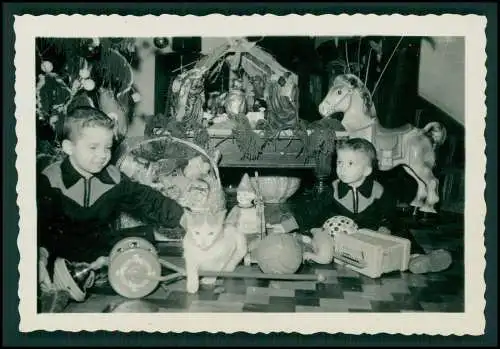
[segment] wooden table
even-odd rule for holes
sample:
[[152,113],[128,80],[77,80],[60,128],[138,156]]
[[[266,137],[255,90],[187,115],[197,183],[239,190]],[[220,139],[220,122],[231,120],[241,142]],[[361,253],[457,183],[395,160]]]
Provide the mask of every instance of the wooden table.
[[[276,141],[271,142],[263,149],[263,153],[256,160],[243,159],[243,155],[239,149],[235,141],[231,136],[232,130],[228,127],[225,128],[217,125],[207,128],[210,136],[209,147],[220,150],[222,155],[219,167],[224,168],[265,168],[288,169],[315,169],[315,160],[311,158],[306,159],[304,154],[301,153],[302,143],[300,139],[293,135],[291,131],[283,131],[276,139]],[[319,173],[315,172],[315,176],[319,184],[331,175],[331,173]],[[337,140],[347,138],[347,132],[343,131],[336,131]],[[262,131],[256,130],[255,132],[261,135]]]
[[[263,150],[262,154],[256,159],[243,159],[243,155],[232,135],[232,127],[228,124],[217,124],[207,129],[210,137],[208,147],[212,150],[217,149],[221,151],[221,159],[217,166],[221,168],[239,168],[286,169],[294,170],[309,169],[314,171],[316,182],[320,188],[324,185],[331,174],[331,167],[328,171],[324,170],[320,173],[316,170],[316,162],[314,158],[306,158],[305,154],[301,151],[303,147],[302,141],[289,130],[282,131],[275,140],[268,143]],[[123,153],[127,152],[139,142],[143,141],[145,137],[131,137],[123,144],[118,152],[117,158],[121,157]],[[336,140],[344,139],[348,137],[347,132],[343,131],[336,131]],[[262,135],[264,131],[254,130],[257,134]],[[187,140],[192,142],[192,138],[188,137]]]

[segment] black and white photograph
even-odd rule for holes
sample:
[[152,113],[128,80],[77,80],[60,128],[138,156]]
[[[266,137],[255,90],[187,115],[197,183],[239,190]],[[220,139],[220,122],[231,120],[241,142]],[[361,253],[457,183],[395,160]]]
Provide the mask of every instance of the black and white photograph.
[[474,15],[412,16],[392,15],[214,16],[15,16],[16,117],[19,224],[20,330],[201,332],[296,332],[301,333],[482,334],[485,326],[485,157],[486,18]]

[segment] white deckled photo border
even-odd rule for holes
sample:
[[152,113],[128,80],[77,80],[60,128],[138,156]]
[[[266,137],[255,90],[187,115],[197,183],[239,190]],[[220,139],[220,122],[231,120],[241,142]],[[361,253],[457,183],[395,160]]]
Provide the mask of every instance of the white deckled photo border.
[[[29,332],[37,330],[94,331],[199,332],[203,331],[232,333],[241,331],[249,333],[296,332],[303,334],[324,333],[366,334],[387,333],[391,334],[480,335],[485,331],[485,225],[486,205],[484,196],[486,185],[485,180],[486,158],[485,152],[486,82],[486,17],[474,15],[354,15],[277,15],[226,16],[213,14],[206,16],[149,15],[145,16],[91,15],[27,15],[15,16],[15,110],[17,143],[16,147],[17,191],[17,203],[20,215],[18,245],[20,255],[18,292],[19,298],[20,332]],[[351,35],[461,36],[465,37],[465,119],[466,139],[464,264],[465,276],[465,311],[461,313],[301,313],[286,314],[268,313],[176,313],[132,314],[38,314],[36,297],[37,273],[35,170],[36,145],[35,114],[36,106],[35,37],[96,37],[111,36],[134,37],[162,37],[185,36],[224,37],[229,34],[233,36],[347,36]]]

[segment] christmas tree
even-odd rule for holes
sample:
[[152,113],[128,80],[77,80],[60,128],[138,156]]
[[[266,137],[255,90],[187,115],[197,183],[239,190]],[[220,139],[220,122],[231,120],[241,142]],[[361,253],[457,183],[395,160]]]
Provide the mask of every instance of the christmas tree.
[[116,135],[118,140],[122,140],[127,131],[128,124],[130,120],[133,104],[140,100],[140,95],[134,86],[134,80],[132,67],[137,61],[135,38],[36,38],[37,65],[36,100],[37,140],[38,140],[37,152],[41,157],[47,156],[52,159],[60,155],[58,131],[67,112],[78,106],[92,106],[102,110],[117,122]]

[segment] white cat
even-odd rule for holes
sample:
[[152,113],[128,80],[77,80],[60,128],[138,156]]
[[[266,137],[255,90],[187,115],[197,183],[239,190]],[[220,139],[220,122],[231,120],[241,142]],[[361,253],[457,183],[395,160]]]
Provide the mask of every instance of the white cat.
[[[217,272],[222,271],[229,272],[233,271],[242,260],[247,252],[247,242],[244,234],[237,229],[233,224],[225,224],[226,210],[215,213],[209,211],[195,212],[185,211],[185,227],[186,233],[183,239],[183,254],[185,262],[187,282],[187,292],[192,293],[196,293],[199,288],[199,270]],[[204,284],[214,284],[216,281],[216,277],[205,277],[200,281]]]

